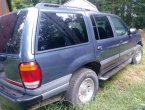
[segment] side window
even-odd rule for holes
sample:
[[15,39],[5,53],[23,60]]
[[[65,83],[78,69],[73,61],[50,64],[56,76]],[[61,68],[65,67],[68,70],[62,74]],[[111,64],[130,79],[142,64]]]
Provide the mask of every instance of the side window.
[[117,36],[127,35],[128,31],[127,27],[125,25],[121,19],[120,18],[111,16],[112,21],[114,25],[116,34],[117,34]]
[[66,35],[50,20],[45,14],[41,14],[40,25],[39,29],[38,44],[38,50],[41,51],[45,50],[52,49],[60,47],[64,47],[66,44],[64,37]]
[[101,39],[105,39],[114,37],[112,29],[109,21],[107,17],[105,16],[100,16],[95,15],[91,16],[91,18],[92,22],[95,35],[96,39],[96,40]]
[[80,14],[76,14],[58,13],[54,13],[40,12],[39,24],[38,41],[38,51],[40,51],[57,48],[73,45],[74,45],[82,43],[88,42],[88,38],[85,23],[83,17],[84,16]]

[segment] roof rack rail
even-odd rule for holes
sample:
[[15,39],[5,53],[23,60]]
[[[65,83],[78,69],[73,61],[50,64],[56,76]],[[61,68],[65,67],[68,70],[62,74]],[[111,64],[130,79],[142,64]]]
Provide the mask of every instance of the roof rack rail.
[[46,3],[38,3],[38,5],[37,3],[35,7],[39,8],[46,7],[51,7],[58,8],[56,7],[61,8],[66,8],[75,9],[86,10],[90,10],[88,9],[82,8],[74,7],[63,5],[56,4]]
[[44,7],[60,7],[62,5],[56,4],[44,3],[38,3],[38,5],[37,3],[35,7],[39,7],[37,8]]

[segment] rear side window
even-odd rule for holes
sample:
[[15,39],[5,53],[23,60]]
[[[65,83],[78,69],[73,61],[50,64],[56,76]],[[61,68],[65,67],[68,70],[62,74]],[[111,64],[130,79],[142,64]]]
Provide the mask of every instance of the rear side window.
[[96,40],[103,39],[111,38],[114,37],[113,33],[112,28],[108,19],[106,16],[102,16],[92,15],[91,18],[92,23],[95,35]]
[[18,54],[20,51],[20,44],[22,36],[23,29],[25,20],[27,13],[27,11],[25,10],[16,12],[0,17],[0,42],[1,40],[0,47],[0,53],[13,54]]
[[88,38],[85,23],[82,14],[76,14],[60,13],[56,13],[40,12],[39,22],[38,35],[38,51],[42,51],[52,49],[74,45],[83,43],[88,42]]

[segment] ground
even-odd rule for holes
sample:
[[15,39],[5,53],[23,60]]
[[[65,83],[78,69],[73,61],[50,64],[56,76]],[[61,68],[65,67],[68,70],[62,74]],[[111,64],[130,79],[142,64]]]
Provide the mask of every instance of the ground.
[[140,31],[138,31],[142,37],[142,40],[145,45],[145,31],[144,31],[140,29],[138,30]]
[[[107,81],[104,81],[100,83],[100,88],[99,92],[98,92],[95,100],[91,103],[83,107],[79,108],[78,107],[74,108],[71,107],[67,104],[65,104],[61,102],[54,103],[39,109],[40,110],[145,110],[145,57],[144,56],[142,62],[138,65],[129,65],[125,68],[112,77]],[[145,36],[143,36],[144,42],[145,44]],[[144,55],[145,55],[145,47],[144,48]]]

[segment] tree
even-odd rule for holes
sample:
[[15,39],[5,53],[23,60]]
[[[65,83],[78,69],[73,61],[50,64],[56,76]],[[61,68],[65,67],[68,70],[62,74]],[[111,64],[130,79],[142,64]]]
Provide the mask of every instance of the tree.
[[[115,14],[119,16],[126,22],[129,27],[134,27],[141,28],[145,28],[145,10],[144,12],[145,4],[145,0],[95,0],[96,3],[99,10],[105,12],[107,12]],[[95,1],[93,0],[89,0],[93,3]]]
[[29,0],[13,0],[12,3],[13,10],[21,9],[27,7],[29,7],[33,5],[31,1]]
[[[145,0],[88,0],[95,5],[96,5],[99,10],[99,11],[103,12],[107,12],[112,13],[118,15],[126,22],[129,27],[133,26],[139,28],[145,28],[145,10],[144,12],[145,4]],[[19,9],[31,6],[35,6],[36,4],[40,2],[53,3],[62,4],[68,1],[69,0],[13,0],[12,3],[13,9],[16,10],[14,9]]]
[[37,3],[42,2],[51,3],[58,4],[62,4],[66,2],[67,1],[69,0],[13,0],[12,3],[13,10],[20,9],[31,6],[35,6]]
[[38,3],[39,3],[39,0],[31,0],[31,1],[34,6]]
[[143,0],[137,0],[135,1],[134,10],[134,19],[133,17],[134,26],[136,26],[138,28],[145,28],[145,10],[144,12],[145,6],[145,1]]

